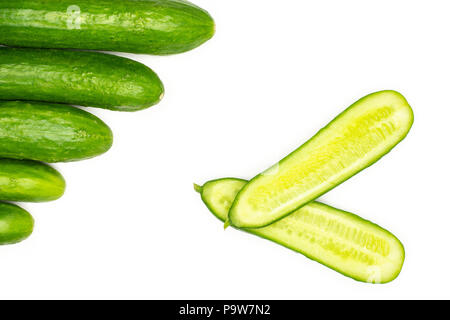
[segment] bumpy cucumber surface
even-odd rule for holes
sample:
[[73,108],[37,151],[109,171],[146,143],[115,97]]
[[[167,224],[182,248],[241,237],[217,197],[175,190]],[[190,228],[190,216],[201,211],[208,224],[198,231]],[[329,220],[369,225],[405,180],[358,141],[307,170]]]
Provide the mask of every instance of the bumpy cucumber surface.
[[59,198],[64,194],[65,188],[65,181],[61,174],[53,168],[41,162],[26,160],[0,159],[0,200],[8,201],[41,202],[55,200]]
[[214,21],[207,12],[188,2],[180,0],[94,0],[0,0],[0,44],[23,47],[92,49],[97,50],[155,54],[162,55],[180,53],[190,50],[202,44],[212,37],[214,33]]
[[387,153],[407,135],[413,123],[413,113],[408,103],[402,95],[393,91],[381,91],[367,96],[356,102],[339,115],[307,142],[269,169],[252,179],[238,194],[229,214],[229,223],[237,227],[254,228],[266,226],[288,215],[294,210],[317,198],[375,162]]
[[134,111],[143,109],[158,103],[163,96],[164,88],[158,76],[150,69],[144,65],[129,59],[112,55],[94,52],[88,52],[57,50],[21,49],[2,47],[0,51],[0,100],[25,100],[42,101],[104,108],[121,111]]
[[2,202],[0,202],[0,245],[12,244],[17,243],[25,239],[30,236],[33,230],[34,225],[34,221],[32,216],[28,212],[21,208],[16,205]]
[[[241,229],[274,242],[300,253],[344,275],[359,281],[374,283],[386,283],[395,279],[401,271],[405,255],[403,246],[399,240],[389,232],[376,225],[353,214],[316,202],[311,202],[288,216],[266,227],[255,229]],[[247,181],[233,178],[226,178],[208,182],[202,187],[196,186],[196,190],[201,193],[202,200],[213,214],[223,222],[227,219],[229,209],[239,191],[244,187]]]
[[7,101],[0,101],[0,158],[26,159],[47,162],[62,162],[80,160],[90,158],[106,152],[112,145],[112,133],[109,127],[98,118],[87,112],[72,106],[33,102]]

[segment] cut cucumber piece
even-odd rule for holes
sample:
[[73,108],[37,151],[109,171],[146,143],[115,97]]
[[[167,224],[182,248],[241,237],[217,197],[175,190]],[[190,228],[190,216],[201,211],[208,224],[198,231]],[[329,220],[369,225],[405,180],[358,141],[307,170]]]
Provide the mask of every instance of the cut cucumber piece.
[[33,230],[34,226],[34,220],[32,216],[26,211],[18,206],[10,203],[0,202],[0,245],[12,244],[17,243],[25,239],[30,236]]
[[[340,273],[356,280],[371,283],[386,283],[395,279],[401,271],[405,255],[403,246],[399,240],[389,232],[378,226],[353,214],[316,202],[311,202],[288,216],[266,227],[257,229],[241,229],[291,249]],[[202,200],[213,214],[223,222],[227,219],[229,209],[239,191],[246,185],[247,181],[233,178],[226,178],[207,182],[203,187],[196,186],[196,190],[201,193]]]
[[413,113],[408,103],[402,95],[394,91],[382,91],[366,96],[349,107],[303,145],[276,164],[250,181],[238,194],[229,212],[229,221],[231,225],[241,228],[257,228],[266,226],[284,217],[330,190],[372,164],[386,154],[406,136],[413,124]]

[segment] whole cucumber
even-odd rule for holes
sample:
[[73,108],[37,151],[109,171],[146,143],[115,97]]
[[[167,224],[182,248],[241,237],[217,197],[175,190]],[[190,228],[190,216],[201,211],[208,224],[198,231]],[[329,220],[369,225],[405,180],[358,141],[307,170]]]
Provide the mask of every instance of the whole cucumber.
[[0,101],[0,158],[27,159],[48,162],[62,162],[80,160],[94,157],[108,151],[112,144],[112,133],[109,127],[97,117],[83,110],[70,106],[36,102],[6,101]]
[[27,49],[19,49],[0,47],[0,100],[24,100],[43,101],[104,108],[121,111],[134,111],[144,109],[157,103],[161,100],[164,90],[163,85],[157,75],[147,66],[129,59],[102,53],[59,50]]
[[65,180],[59,172],[50,166],[40,162],[28,160],[0,159],[0,200],[8,201],[41,202],[55,200],[59,198],[64,194],[65,188]]
[[12,244],[17,243],[25,239],[30,236],[33,230],[34,226],[34,219],[28,212],[16,205],[8,203],[0,202],[0,245]]
[[192,49],[207,41],[213,36],[215,28],[213,19],[206,11],[186,1],[180,0],[94,0],[0,0],[0,44],[23,47],[87,49],[163,55],[181,53]]

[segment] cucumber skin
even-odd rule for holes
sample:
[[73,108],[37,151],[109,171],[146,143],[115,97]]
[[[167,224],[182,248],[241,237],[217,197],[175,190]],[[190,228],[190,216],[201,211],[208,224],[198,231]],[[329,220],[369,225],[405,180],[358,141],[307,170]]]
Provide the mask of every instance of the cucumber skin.
[[29,237],[33,231],[34,225],[34,220],[32,216],[26,211],[18,206],[10,203],[0,202],[0,245],[4,245],[17,243]]
[[64,162],[88,159],[99,155],[109,150],[112,144],[112,133],[109,127],[97,117],[85,111],[71,106],[46,103],[14,101],[0,101],[0,158],[25,159],[47,162]]
[[[188,2],[179,0],[123,0],[119,1],[109,0],[0,0],[0,44],[22,47],[51,48],[63,48],[82,49],[165,55],[185,52],[199,46],[211,38],[215,31],[214,21],[206,11]],[[74,24],[77,14],[70,14],[71,8],[78,9],[80,10],[80,29]]]
[[97,107],[120,111],[135,111],[147,108],[159,102],[163,96],[164,90],[163,84],[156,74],[147,66],[129,59],[103,53],[59,50],[23,49],[18,49],[2,47],[0,51],[0,100],[25,100],[40,101]]
[[[373,159],[366,167],[356,172],[352,175],[337,184],[330,189],[318,194],[312,201],[318,198],[351,178],[363,170],[371,166],[387,154],[398,144],[406,138],[414,122],[414,114],[411,108],[406,100],[400,93],[393,90],[385,90],[383,91],[375,92],[367,95],[361,98],[351,105],[346,109],[338,115],[329,123],[321,129],[312,137],[305,143],[278,162],[278,165],[282,164],[285,160],[289,158],[291,154],[296,152],[304,146],[305,146],[323,131],[327,129],[347,111],[359,103],[375,95],[382,93],[390,93],[401,97],[409,108],[410,116],[411,119],[409,127],[405,132],[401,139],[398,140],[397,143],[390,148],[385,150],[385,152],[378,157]],[[307,203],[303,204],[272,221],[268,223],[262,225],[246,226],[240,226],[235,224],[233,220],[233,216],[235,212],[235,206],[238,201],[240,197],[248,186],[255,180],[261,177],[265,172],[259,174],[251,179],[249,181],[239,193],[236,198],[230,210],[228,221],[229,224],[239,228],[260,228],[268,226],[288,216],[292,213]]]
[[53,168],[43,163],[34,161],[28,160],[0,159],[0,200],[6,201],[39,202],[51,201],[59,198],[64,194],[65,188],[65,181],[61,174]]
[[[264,233],[266,227],[258,228],[239,228],[232,226],[234,228],[257,236],[263,239],[268,240],[303,255],[311,260],[319,263],[347,277],[359,282],[370,283],[366,279],[357,277],[347,273],[325,262],[311,256],[294,247],[270,237]],[[402,253],[402,260],[399,265],[397,272],[391,275],[391,277],[380,282],[380,284],[388,283],[396,279],[400,273],[403,266],[405,255],[404,247],[400,240],[393,235],[392,233],[378,225],[362,218],[352,213],[337,209],[316,201],[310,203],[314,204],[329,208],[329,209],[338,211],[353,219],[382,230],[396,240]],[[194,185],[195,190],[200,193],[203,202],[211,213],[219,220],[222,222],[226,221],[209,203],[203,194],[203,189],[207,184],[211,183],[231,181],[236,182],[241,182],[243,186],[249,182],[247,180],[236,178],[221,178],[206,182],[202,187]],[[301,210],[302,209],[298,209],[294,211]],[[271,228],[271,225],[267,227]]]

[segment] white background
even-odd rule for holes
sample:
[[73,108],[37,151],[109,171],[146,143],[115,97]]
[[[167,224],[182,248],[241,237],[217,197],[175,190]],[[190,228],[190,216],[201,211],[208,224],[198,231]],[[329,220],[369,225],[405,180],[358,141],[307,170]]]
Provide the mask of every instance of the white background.
[[[159,74],[166,86],[166,96],[158,106],[138,113],[121,113],[95,109],[88,109],[108,123],[115,133],[114,146],[106,155],[87,161],[56,165],[68,182],[64,198],[51,203],[23,205],[36,217],[35,233],[27,240],[17,245],[0,247],[0,298],[91,298],[210,299],[399,298],[450,298],[449,199],[450,43],[450,1],[379,0],[375,1],[347,0],[278,0],[196,0],[197,4],[208,10],[216,20],[217,34],[211,41],[189,53],[167,57],[122,54],[147,64]],[[405,245],[406,259],[400,277],[387,285],[373,285],[356,282],[298,254],[272,243],[230,228],[224,231],[221,223],[211,215],[191,185],[226,176],[250,178],[268,167],[299,146],[350,104],[366,94],[383,89],[396,89],[408,99],[415,113],[415,122],[408,137],[379,162],[322,197],[321,201],[357,214],[379,224],[394,233]]]

